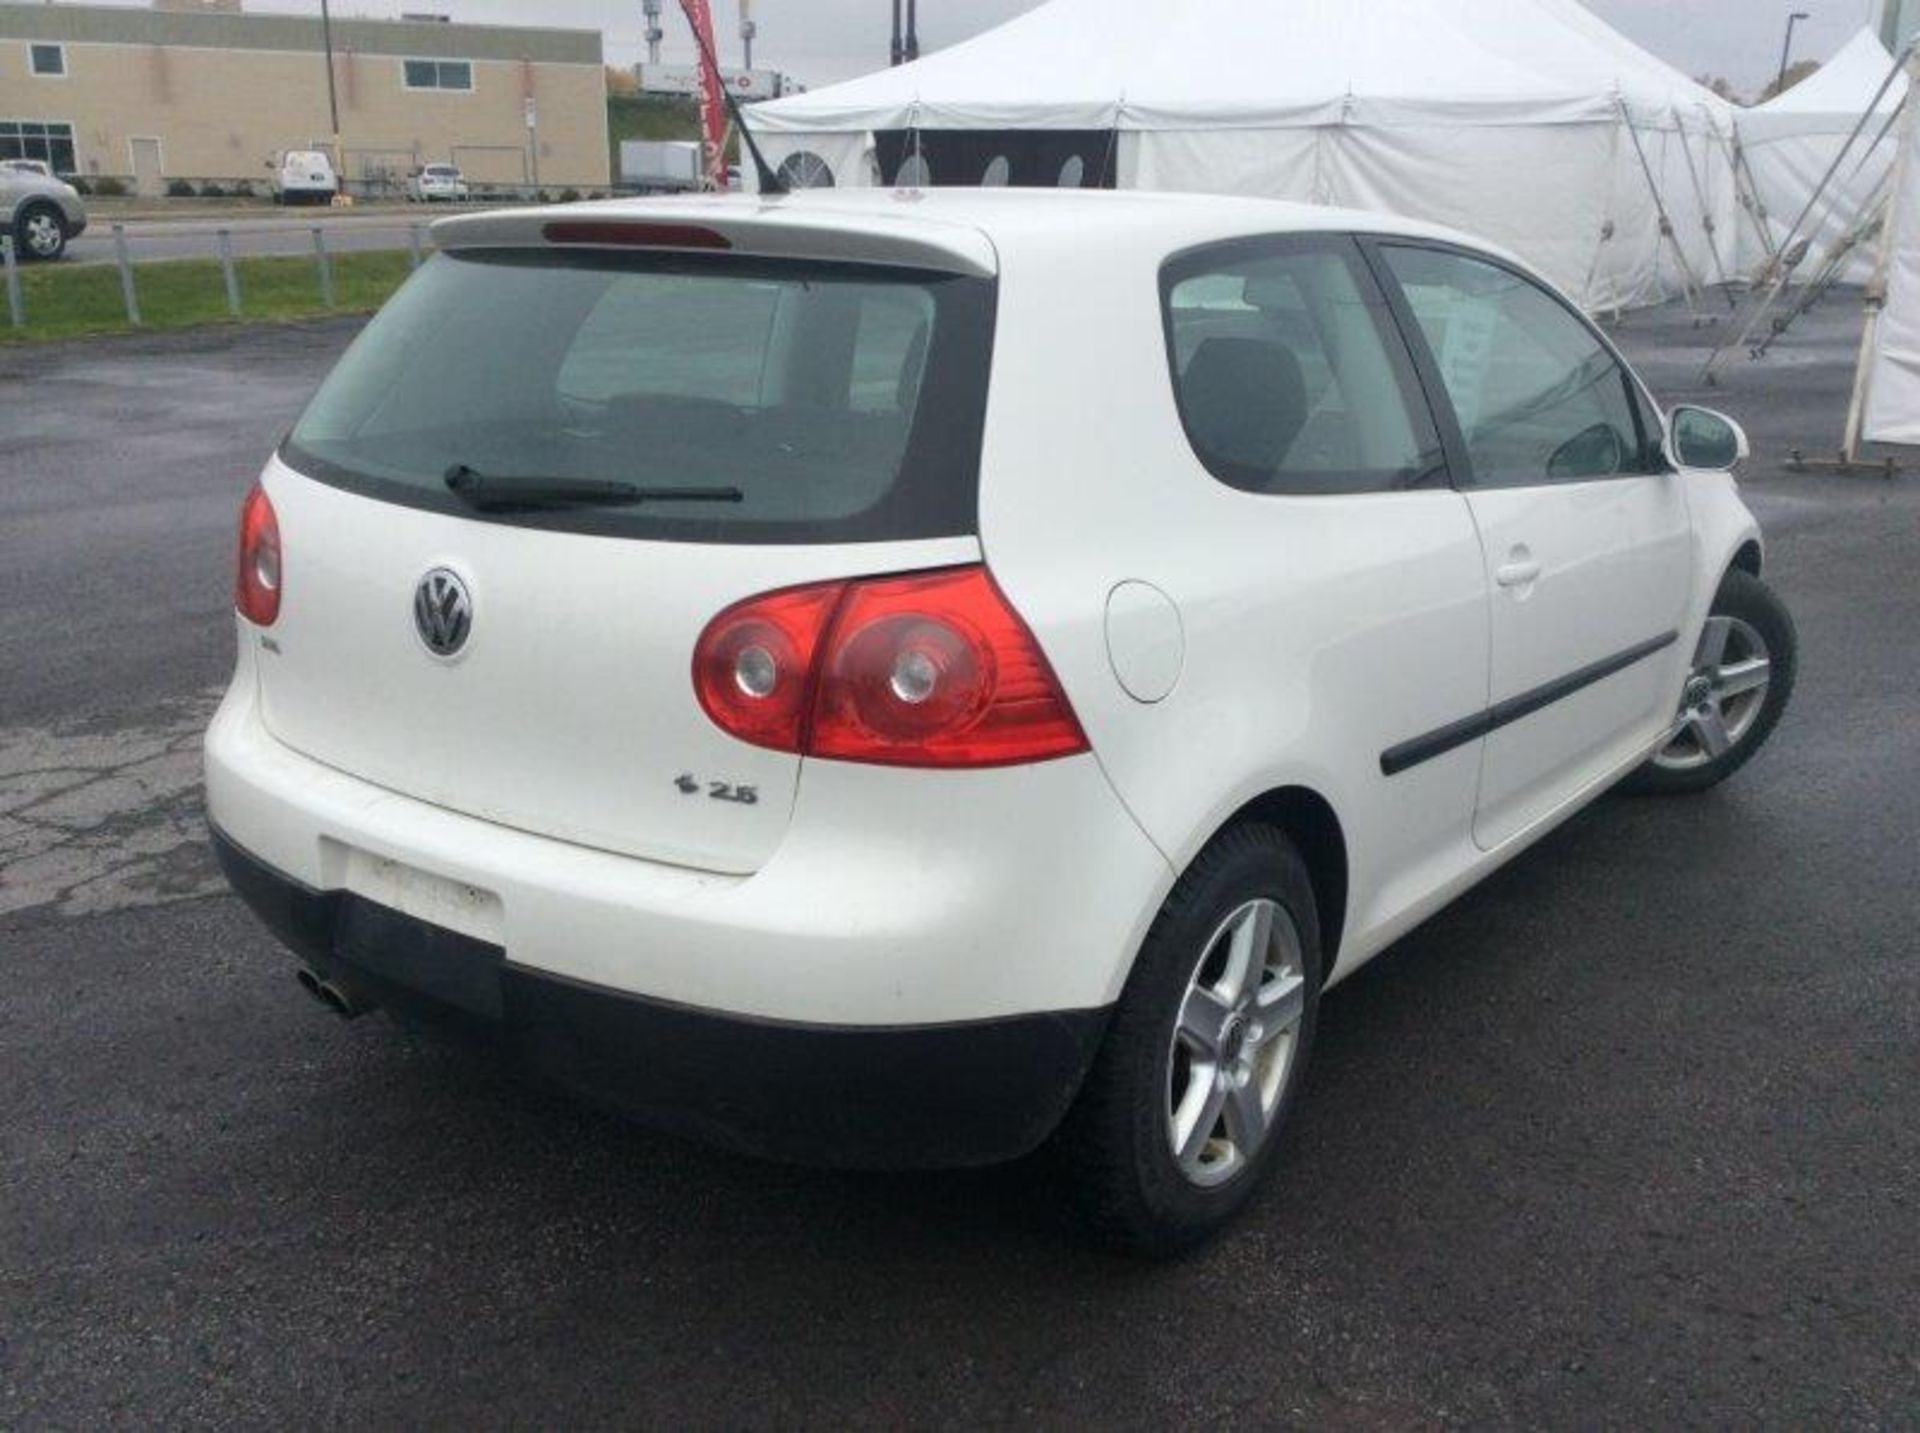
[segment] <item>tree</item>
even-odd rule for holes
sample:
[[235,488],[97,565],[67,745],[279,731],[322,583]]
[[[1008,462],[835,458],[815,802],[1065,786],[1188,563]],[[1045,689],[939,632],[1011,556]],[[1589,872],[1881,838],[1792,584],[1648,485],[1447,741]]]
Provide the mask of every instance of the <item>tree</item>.
[[1769,83],[1759,96],[1757,103],[1764,103],[1789,90],[1818,71],[1821,67],[1819,62],[1809,59],[1795,62],[1787,68],[1783,76]]
[[638,93],[638,81],[633,71],[627,68],[608,65],[606,69],[607,93],[613,96],[630,96]]
[[1734,104],[1745,104],[1744,100],[1725,77],[1701,75],[1696,77],[1696,82],[1719,97]]

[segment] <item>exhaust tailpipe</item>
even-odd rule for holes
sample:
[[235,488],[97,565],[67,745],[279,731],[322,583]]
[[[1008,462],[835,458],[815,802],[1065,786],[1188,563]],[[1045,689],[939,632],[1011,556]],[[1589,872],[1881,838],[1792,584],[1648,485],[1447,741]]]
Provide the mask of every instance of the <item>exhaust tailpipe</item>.
[[297,983],[312,999],[343,1019],[352,1020],[368,1013],[376,1007],[372,1002],[356,992],[351,985],[329,980],[310,968],[301,968],[296,975]]

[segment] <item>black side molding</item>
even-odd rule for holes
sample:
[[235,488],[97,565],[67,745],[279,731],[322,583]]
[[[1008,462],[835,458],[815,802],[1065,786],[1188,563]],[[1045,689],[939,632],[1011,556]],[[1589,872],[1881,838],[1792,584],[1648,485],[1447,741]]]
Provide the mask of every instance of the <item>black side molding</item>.
[[1436,758],[1524,718],[1628,668],[1678,642],[1679,632],[1670,631],[1504,701],[1484,712],[1447,725],[1386,750],[1379,759],[1383,774],[1391,777]]

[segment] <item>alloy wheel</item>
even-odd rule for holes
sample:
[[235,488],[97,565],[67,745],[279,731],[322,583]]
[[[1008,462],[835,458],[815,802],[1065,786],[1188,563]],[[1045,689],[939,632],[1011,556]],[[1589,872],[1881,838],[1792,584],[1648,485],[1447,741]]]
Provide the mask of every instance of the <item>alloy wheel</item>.
[[1771,653],[1756,627],[1738,617],[1715,615],[1706,624],[1669,738],[1653,761],[1658,768],[1677,771],[1697,769],[1718,760],[1739,745],[1753,729],[1762,712],[1772,677]]
[[1270,1133],[1294,1056],[1307,995],[1299,934],[1289,913],[1273,900],[1257,899],[1238,907],[1218,926],[1198,958],[1182,1001],[1171,1044],[1165,1106],[1165,1132],[1182,1176],[1199,1187],[1216,1187],[1236,1177],[1257,1154]]
[[50,258],[60,254],[64,244],[64,235],[58,219],[48,211],[36,210],[25,218],[23,225],[23,235],[26,247],[38,258]]

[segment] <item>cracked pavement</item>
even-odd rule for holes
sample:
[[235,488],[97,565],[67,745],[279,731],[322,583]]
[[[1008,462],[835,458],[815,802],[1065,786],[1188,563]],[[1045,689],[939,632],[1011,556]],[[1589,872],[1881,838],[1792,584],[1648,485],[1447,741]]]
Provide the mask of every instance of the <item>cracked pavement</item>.
[[206,842],[201,798],[201,738],[220,696],[216,690],[161,704],[140,726],[116,727],[95,719],[0,730],[0,916],[45,906],[68,918],[210,896],[225,888]]
[[0,1426],[1089,1426],[1896,1427],[1920,1425],[1920,967],[1914,942],[1920,801],[1920,482],[1786,475],[1779,454],[1830,445],[1843,414],[1858,308],[1835,297],[1763,367],[1734,364],[1722,390],[1692,389],[1708,331],[1673,313],[1632,315],[1619,336],[1664,396],[1722,405],[1750,424],[1760,458],[1747,491],[1770,531],[1769,572],[1794,609],[1804,642],[1799,692],[1771,747],[1722,790],[1694,801],[1602,801],[1330,995],[1278,1180],[1227,1238],[1178,1265],[1142,1268],[1079,1243],[1044,1165],[908,1179],[827,1174],[742,1160],[636,1130],[377,1018],[342,1024],[297,993],[290,960],[217,882],[198,815],[198,737],[230,665],[233,516],[260,461],[355,327],[341,323],[0,350]]

